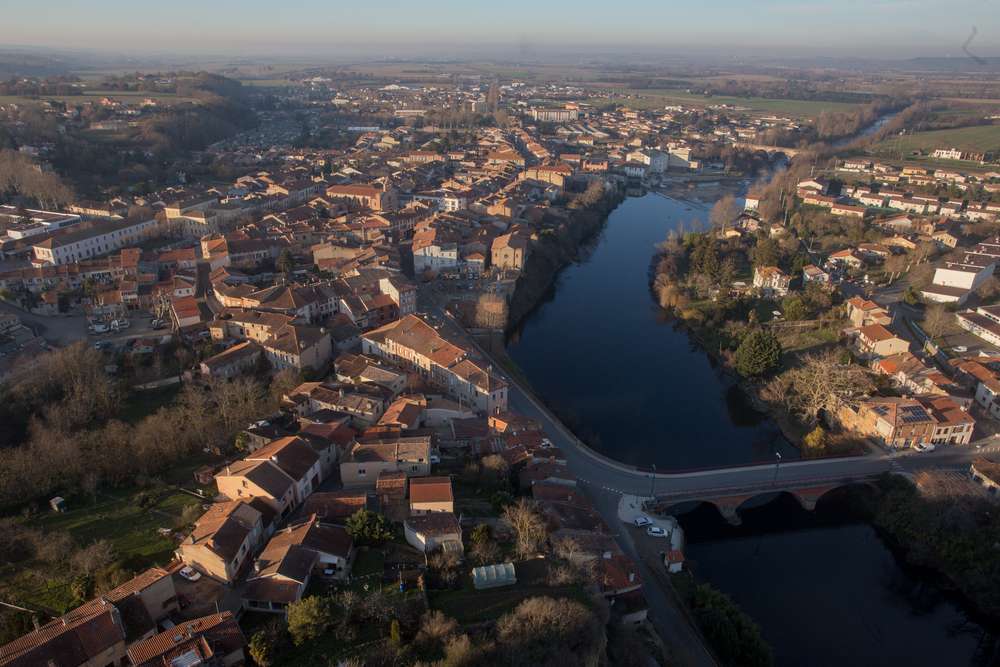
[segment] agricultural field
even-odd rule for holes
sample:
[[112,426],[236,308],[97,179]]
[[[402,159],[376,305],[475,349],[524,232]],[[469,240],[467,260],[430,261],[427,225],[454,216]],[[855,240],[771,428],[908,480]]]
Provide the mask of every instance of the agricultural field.
[[937,148],[954,148],[962,150],[973,150],[987,152],[1000,152],[1000,125],[995,124],[920,132],[887,139],[875,146],[874,150],[879,153],[900,155],[906,156],[916,151],[931,152]]

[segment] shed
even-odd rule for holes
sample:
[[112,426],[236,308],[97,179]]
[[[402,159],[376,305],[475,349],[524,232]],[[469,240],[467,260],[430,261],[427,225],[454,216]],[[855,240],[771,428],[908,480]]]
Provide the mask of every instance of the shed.
[[517,584],[515,568],[512,562],[484,566],[473,568],[473,582],[475,589],[480,590]]

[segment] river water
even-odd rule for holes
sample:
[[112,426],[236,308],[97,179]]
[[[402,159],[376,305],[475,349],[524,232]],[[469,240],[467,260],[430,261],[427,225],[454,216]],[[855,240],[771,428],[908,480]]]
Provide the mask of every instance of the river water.
[[776,450],[786,457],[798,456],[774,424],[749,406],[745,397],[651,298],[648,271],[655,244],[666,238],[668,230],[693,228],[706,218],[709,206],[696,202],[685,202],[652,193],[626,200],[610,215],[607,225],[583,261],[562,270],[547,298],[512,335],[507,351],[527,375],[533,388],[594,448],[619,461],[668,469],[682,469],[775,460]]
[[[654,302],[648,288],[648,269],[655,245],[672,229],[690,228],[707,216],[708,204],[681,201],[652,193],[625,200],[609,217],[607,225],[580,262],[562,270],[547,298],[512,335],[507,348],[536,391],[592,446],[617,460],[664,469],[707,467],[773,460],[777,450],[785,457],[797,455],[770,420],[754,411],[731,383]],[[983,628],[967,619],[960,606],[899,565],[868,524],[844,522],[844,514],[828,502],[809,514],[787,497],[743,513],[743,527],[731,528],[714,509],[703,507],[680,517],[689,539],[687,553],[696,575],[726,592],[759,623],[780,665],[981,665]]]

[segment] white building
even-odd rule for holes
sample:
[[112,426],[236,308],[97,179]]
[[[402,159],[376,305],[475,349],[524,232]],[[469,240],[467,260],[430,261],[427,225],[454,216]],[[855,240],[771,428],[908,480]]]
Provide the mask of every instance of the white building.
[[105,223],[85,230],[75,231],[51,237],[32,246],[36,264],[49,265],[59,265],[77,262],[114,252],[124,247],[136,245],[155,231],[157,224],[155,219],[139,221],[126,221]]

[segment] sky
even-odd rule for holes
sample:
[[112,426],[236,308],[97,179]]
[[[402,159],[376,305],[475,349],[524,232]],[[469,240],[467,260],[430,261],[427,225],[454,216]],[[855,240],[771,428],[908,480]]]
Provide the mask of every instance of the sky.
[[463,57],[500,51],[541,57],[548,51],[689,54],[786,54],[904,58],[922,55],[960,55],[975,26],[976,34],[968,48],[978,56],[1000,56],[1000,0],[707,0],[681,2],[676,0],[497,0],[491,3],[480,0],[209,0],[0,0],[0,25],[4,25],[2,46],[20,45],[127,52],[222,53],[252,57],[284,54],[397,56],[419,54]]

